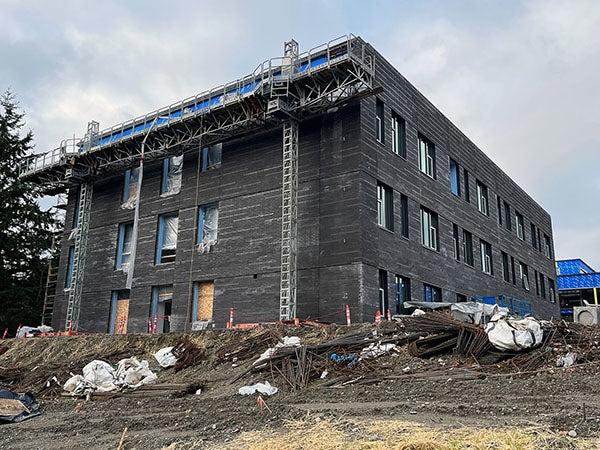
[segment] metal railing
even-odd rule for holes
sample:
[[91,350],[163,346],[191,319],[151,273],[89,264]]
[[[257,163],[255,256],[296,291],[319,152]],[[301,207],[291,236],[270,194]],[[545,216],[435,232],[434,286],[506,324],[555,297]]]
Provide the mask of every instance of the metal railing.
[[[200,93],[144,115],[126,121],[103,130],[99,134],[98,143],[88,151],[92,152],[107,147],[118,141],[127,140],[145,133],[152,125],[155,131],[166,125],[171,125],[194,115],[205,114],[257,92],[264,92],[271,82],[289,76],[291,80],[312,74],[317,71],[329,68],[343,60],[348,58],[371,69],[373,64],[372,57],[365,52],[366,43],[356,36],[350,34],[336,38],[300,54],[297,60],[297,70],[283,71],[290,66],[283,63],[290,60],[283,57],[270,58],[258,65],[252,73],[237,80]],[[20,163],[19,172],[21,176],[50,168],[64,163],[67,156],[83,152],[82,139],[64,140],[60,147],[43,154],[33,155]]]

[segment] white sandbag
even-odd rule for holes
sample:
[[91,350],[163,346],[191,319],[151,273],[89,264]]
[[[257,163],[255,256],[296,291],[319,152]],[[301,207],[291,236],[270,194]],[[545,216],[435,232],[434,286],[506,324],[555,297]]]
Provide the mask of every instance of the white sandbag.
[[532,317],[528,317],[523,319],[514,319],[508,318],[507,313],[501,312],[492,317],[490,321],[486,326],[485,330],[492,345],[498,349],[502,350],[517,351],[534,347],[541,344],[543,337],[543,331],[539,321]]
[[100,360],[94,360],[86,365],[82,370],[84,381],[91,386],[93,386],[95,391],[106,392],[112,391],[118,389],[115,383],[115,375],[114,370],[110,364]]
[[63,390],[67,391],[67,392],[76,394],[83,392],[86,384],[84,379],[82,375],[74,375],[66,381],[63,386]]
[[157,351],[154,355],[154,357],[157,361],[161,367],[166,368],[174,366],[176,363],[177,359],[172,352],[173,347],[164,347]]
[[252,395],[257,392],[270,396],[278,392],[278,388],[273,386],[267,381],[263,383],[257,383],[253,385],[240,387],[237,392],[241,395]]
[[115,383],[122,387],[137,388],[143,385],[153,383],[158,377],[149,368],[148,361],[144,360],[140,361],[133,357],[120,360],[115,375]]

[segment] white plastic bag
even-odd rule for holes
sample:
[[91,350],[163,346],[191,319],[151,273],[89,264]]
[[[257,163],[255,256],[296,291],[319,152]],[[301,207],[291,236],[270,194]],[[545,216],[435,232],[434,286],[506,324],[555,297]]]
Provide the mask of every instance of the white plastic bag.
[[154,357],[157,361],[161,367],[166,368],[172,367],[176,364],[177,360],[176,356],[172,352],[173,347],[164,347],[157,351],[154,355]]
[[256,383],[256,384],[239,388],[238,393],[241,395],[252,395],[257,392],[270,396],[278,392],[278,388],[273,386],[267,381],[263,383]]

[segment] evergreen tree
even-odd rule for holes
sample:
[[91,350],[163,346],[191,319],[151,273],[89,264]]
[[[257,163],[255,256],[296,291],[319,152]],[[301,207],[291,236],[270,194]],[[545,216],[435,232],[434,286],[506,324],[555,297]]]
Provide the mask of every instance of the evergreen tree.
[[35,326],[40,324],[51,241],[56,225],[52,212],[41,210],[37,201],[42,195],[38,187],[31,183],[18,180],[18,164],[33,148],[33,135],[31,131],[24,132],[24,115],[11,92],[7,90],[0,98],[0,335],[7,327],[13,336],[19,323]]

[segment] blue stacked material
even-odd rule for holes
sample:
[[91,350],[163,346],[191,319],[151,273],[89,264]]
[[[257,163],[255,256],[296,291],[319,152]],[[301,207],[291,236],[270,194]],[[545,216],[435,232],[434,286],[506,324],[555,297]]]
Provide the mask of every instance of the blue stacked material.
[[600,288],[600,272],[593,271],[593,268],[580,259],[571,259],[567,260],[561,260],[557,261],[557,286],[559,290],[570,290],[583,289]]
[[566,260],[561,260],[557,261],[557,272],[559,276],[566,275],[575,275],[589,273],[595,273],[594,269],[593,269],[581,259],[570,259]]
[[558,290],[566,290],[583,289],[600,288],[600,273],[591,273],[587,274],[567,275],[559,275],[557,279]]

